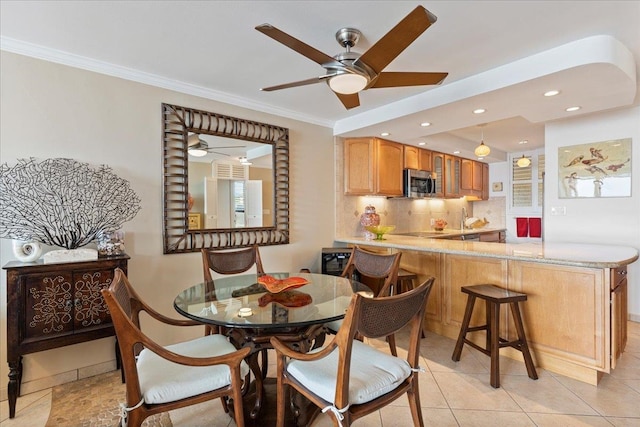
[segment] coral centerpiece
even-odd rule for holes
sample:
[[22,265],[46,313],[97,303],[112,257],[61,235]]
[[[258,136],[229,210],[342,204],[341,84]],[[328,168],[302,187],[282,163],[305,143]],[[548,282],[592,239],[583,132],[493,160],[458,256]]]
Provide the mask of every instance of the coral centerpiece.
[[119,177],[106,165],[94,166],[68,158],[57,158],[42,160],[31,159],[19,159],[15,166],[0,165],[0,238],[9,238],[28,242],[33,241],[70,250],[82,247],[94,241],[99,233],[117,231],[123,223],[134,218],[140,209],[140,199],[130,187],[129,182]]

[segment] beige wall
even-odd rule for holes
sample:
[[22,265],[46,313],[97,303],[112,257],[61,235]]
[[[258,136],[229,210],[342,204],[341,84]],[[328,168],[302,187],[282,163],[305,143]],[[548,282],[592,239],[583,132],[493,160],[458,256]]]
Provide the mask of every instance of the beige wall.
[[[162,313],[178,317],[171,304],[177,292],[202,279],[200,254],[162,255],[162,164],[161,103],[167,102],[290,128],[290,200],[291,244],[261,248],[263,263],[268,270],[281,271],[307,267],[320,271],[320,249],[333,243],[334,221],[333,209],[334,203],[334,145],[331,129],[292,120],[125,80],[9,53],[3,51],[1,55],[0,162],[14,164],[18,158],[40,158],[67,157],[94,164],[107,164],[120,176],[129,181],[142,200],[142,209],[134,220],[124,225],[127,252],[131,257],[128,275],[140,294]],[[23,393],[72,378],[80,368],[113,363],[113,338],[27,355],[24,361]],[[3,270],[0,277],[0,396],[6,398],[8,368],[6,362],[6,276]],[[151,334],[165,344],[182,337],[172,330],[153,328]],[[14,260],[9,239],[1,239],[0,265]],[[192,336],[203,333],[199,328]]]

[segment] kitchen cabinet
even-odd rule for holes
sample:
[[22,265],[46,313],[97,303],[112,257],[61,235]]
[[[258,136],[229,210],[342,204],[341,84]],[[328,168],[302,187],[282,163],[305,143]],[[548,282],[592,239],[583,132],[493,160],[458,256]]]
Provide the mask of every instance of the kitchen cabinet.
[[[435,296],[425,317],[425,328],[436,333],[456,340],[465,311],[466,296],[459,288],[472,284],[491,283],[504,288],[528,294],[528,300],[520,305],[528,341],[537,366],[596,386],[604,373],[611,373],[626,344],[627,285],[624,267],[616,269],[578,267],[465,255],[428,253],[402,250],[402,269],[416,268],[420,278],[435,275],[439,287],[433,289],[430,299]],[[501,338],[516,339],[516,332],[509,310],[502,310]],[[476,305],[470,324],[483,324],[486,316],[484,305]],[[518,351],[506,348],[501,350],[501,355],[522,360]],[[484,345],[484,334],[478,334],[470,338],[479,345]]]
[[404,168],[416,169],[419,170],[432,171],[432,152],[429,150],[422,149],[418,147],[408,145],[404,145]]
[[109,312],[100,291],[110,285],[116,268],[120,268],[126,273],[129,256],[123,254],[109,257],[102,257],[92,261],[46,264],[39,262],[24,263],[15,261],[10,262],[2,268],[6,270],[7,284],[7,359],[9,367],[8,395],[10,418],[15,417],[15,404],[20,392],[20,383],[22,376],[22,356],[27,354],[115,335]]
[[378,138],[351,138],[344,141],[344,169],[345,195],[368,195],[401,196],[403,192],[402,174],[404,163],[404,152],[402,144]]
[[432,171],[433,175],[436,179],[436,183],[434,195],[434,198],[440,198],[444,197],[445,178],[444,167],[445,162],[444,159],[444,154],[436,152],[432,152]]
[[505,243],[506,241],[506,235],[505,231],[491,231],[493,232],[481,233],[479,235],[479,240],[484,242],[488,242]]
[[420,168],[427,171],[431,172],[432,170],[432,152],[429,150],[423,149],[419,149],[420,161]]
[[420,158],[420,149],[417,147],[408,145],[404,145],[403,150],[404,148],[404,168],[414,169],[418,170],[421,169],[420,164],[421,159]]
[[461,159],[458,157],[444,154],[444,173],[445,177],[444,182],[444,198],[457,198],[461,197],[460,190],[460,171]]
[[489,184],[489,165],[485,163],[482,163],[482,180],[483,184],[482,193],[482,197],[481,195],[482,200],[489,200],[489,189],[490,191]]
[[484,186],[483,175],[483,163],[468,159],[461,159],[460,174],[460,194],[463,196],[468,196],[477,200],[482,198]]
[[627,341],[627,321],[628,317],[627,298],[628,281],[627,280],[627,267],[625,266],[610,270],[611,278],[610,277],[611,288],[611,327],[612,331],[611,340],[611,369],[615,368],[617,360],[625,349]]

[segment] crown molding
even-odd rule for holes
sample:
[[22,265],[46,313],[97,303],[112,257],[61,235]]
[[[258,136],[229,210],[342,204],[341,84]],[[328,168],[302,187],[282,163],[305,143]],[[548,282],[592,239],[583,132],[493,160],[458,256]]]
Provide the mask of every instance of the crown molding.
[[188,83],[167,78],[161,76],[66,52],[34,44],[11,38],[0,36],[0,50],[18,54],[81,69],[128,80],[203,98],[257,111],[325,127],[333,128],[334,122],[326,121],[294,111],[280,108],[267,104],[257,102],[227,93],[206,88]]

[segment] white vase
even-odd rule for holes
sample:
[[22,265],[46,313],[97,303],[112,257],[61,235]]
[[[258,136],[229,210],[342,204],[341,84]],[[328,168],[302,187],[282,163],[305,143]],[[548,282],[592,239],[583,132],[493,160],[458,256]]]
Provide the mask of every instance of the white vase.
[[31,262],[35,261],[39,258],[42,253],[42,248],[39,242],[29,242],[17,240],[13,240],[13,251],[14,255],[19,261],[24,262]]

